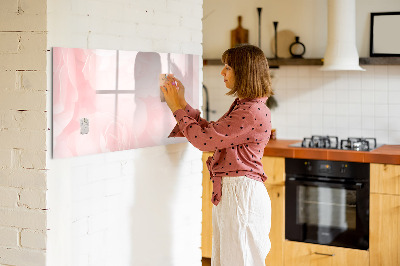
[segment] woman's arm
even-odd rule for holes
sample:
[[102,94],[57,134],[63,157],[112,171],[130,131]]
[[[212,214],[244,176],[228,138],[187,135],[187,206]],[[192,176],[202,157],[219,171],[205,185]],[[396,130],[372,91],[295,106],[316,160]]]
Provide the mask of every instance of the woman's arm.
[[[200,117],[200,111],[191,107],[186,101],[184,95],[185,89],[182,83],[178,79],[170,77],[167,77],[167,81],[163,87],[161,87],[162,90],[167,103],[172,112],[176,111],[178,109],[183,109],[187,114],[189,116],[196,120],[203,128],[209,125],[208,121]],[[168,137],[185,137],[180,131],[178,123],[171,132]]]
[[[208,122],[207,120],[200,117],[200,111],[191,107],[188,103],[183,110],[185,111],[187,115],[193,119],[203,128],[209,126],[210,123],[214,123],[212,122]],[[184,137],[184,136],[180,130],[178,122],[173,129],[168,137]]]
[[196,120],[189,116],[182,110],[177,110],[173,113],[178,122],[180,131],[189,141],[194,146],[202,151],[208,151],[227,148],[251,142],[257,142],[256,136],[259,131],[257,127],[263,127],[262,123],[258,125],[253,114],[248,110],[238,109],[231,112],[229,115],[222,118],[217,122],[211,123],[206,127],[202,127]]

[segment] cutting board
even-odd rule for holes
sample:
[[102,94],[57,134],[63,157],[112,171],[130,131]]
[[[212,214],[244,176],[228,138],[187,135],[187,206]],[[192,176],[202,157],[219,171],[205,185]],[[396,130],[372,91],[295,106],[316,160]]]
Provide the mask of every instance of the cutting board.
[[242,17],[240,16],[238,16],[238,27],[236,28],[237,29],[231,30],[231,49],[239,44],[248,43],[248,41],[249,31],[241,26]]

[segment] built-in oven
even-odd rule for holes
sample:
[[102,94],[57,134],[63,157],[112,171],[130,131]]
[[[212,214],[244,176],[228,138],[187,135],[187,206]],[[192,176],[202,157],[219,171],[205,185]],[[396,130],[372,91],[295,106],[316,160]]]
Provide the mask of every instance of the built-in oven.
[[369,164],[364,163],[299,159],[287,158],[285,162],[286,175],[285,216],[285,236],[288,240],[343,247],[367,250],[369,246]]

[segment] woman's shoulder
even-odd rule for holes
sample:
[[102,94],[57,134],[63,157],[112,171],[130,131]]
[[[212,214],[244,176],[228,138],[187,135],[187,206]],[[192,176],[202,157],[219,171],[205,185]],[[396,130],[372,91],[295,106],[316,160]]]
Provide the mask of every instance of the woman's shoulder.
[[248,118],[255,118],[252,120],[257,121],[271,120],[270,119],[270,111],[269,109],[263,101],[258,101],[254,99],[254,100],[247,101],[239,103],[234,109],[231,114],[235,114],[240,115],[241,118],[245,117]]
[[265,101],[263,100],[257,100],[259,101],[255,101],[253,104],[249,105],[249,107],[248,109],[253,115],[257,120],[270,120],[270,114],[271,114],[270,110],[267,106]]
[[258,110],[269,110],[269,109],[266,105],[266,101],[267,97],[263,98],[259,98],[249,99],[251,98],[239,100],[235,100],[232,106],[236,106],[234,108],[234,110],[237,110],[251,112]]
[[243,107],[248,109],[253,112],[253,111],[257,112],[258,111],[269,111],[269,109],[266,104],[267,97],[262,97],[264,98],[258,98],[250,99],[247,101],[243,103]]

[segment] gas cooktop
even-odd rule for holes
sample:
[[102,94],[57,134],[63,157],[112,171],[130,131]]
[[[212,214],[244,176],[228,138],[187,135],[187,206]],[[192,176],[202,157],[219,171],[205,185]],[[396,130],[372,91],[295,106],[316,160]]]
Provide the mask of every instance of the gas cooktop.
[[310,137],[305,137],[302,142],[295,143],[288,146],[294,147],[311,148],[338,149],[345,150],[366,151],[370,151],[382,145],[377,145],[376,138],[348,137],[350,138],[339,140],[338,136],[322,136],[314,135]]

